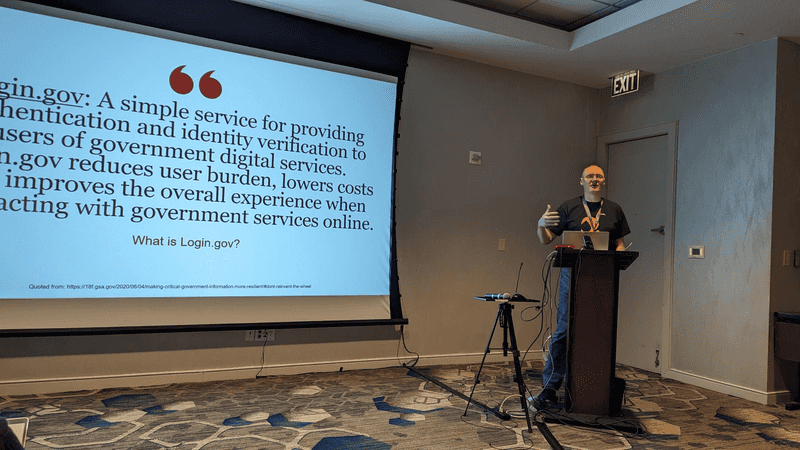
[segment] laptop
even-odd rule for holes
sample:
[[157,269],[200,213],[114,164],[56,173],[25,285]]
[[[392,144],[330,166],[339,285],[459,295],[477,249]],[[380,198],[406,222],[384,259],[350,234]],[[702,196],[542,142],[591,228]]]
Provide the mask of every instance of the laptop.
[[605,231],[592,232],[584,231],[564,231],[562,234],[562,244],[567,245],[573,245],[575,249],[580,249],[585,248],[584,243],[584,236],[589,236],[593,245],[594,250],[608,251],[609,247],[609,232]]

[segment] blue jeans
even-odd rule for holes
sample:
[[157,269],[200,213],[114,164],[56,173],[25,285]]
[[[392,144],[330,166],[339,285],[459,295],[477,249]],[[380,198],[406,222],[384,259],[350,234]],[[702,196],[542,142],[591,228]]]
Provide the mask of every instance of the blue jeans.
[[566,352],[570,278],[570,268],[561,268],[558,291],[558,301],[556,327],[551,337],[550,350],[542,373],[543,387],[553,389],[557,391],[561,386],[566,370]]

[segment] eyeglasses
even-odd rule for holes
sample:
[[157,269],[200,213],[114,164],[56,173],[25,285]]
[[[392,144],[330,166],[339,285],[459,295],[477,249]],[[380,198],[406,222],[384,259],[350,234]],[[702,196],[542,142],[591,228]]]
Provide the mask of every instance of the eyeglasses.
[[587,180],[597,179],[598,180],[604,180],[604,175],[600,174],[587,174],[584,178]]

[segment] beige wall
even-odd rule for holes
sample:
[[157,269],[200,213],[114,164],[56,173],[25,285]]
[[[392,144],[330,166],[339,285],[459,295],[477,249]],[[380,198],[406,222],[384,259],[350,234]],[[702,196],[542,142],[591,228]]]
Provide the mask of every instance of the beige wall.
[[[593,162],[598,98],[595,90],[417,51],[411,54],[400,131],[397,184],[397,213],[399,269],[404,309],[409,318],[409,343],[423,354],[482,353],[498,308],[471,298],[488,292],[513,292],[519,265],[524,262],[519,291],[526,296],[541,298],[541,267],[551,247],[541,245],[535,235],[535,224],[549,201],[555,207],[567,198],[581,194],[578,182],[583,165]],[[534,327],[515,320],[520,346],[529,344]],[[482,165],[468,165],[469,150],[482,152]],[[506,252],[497,251],[499,239],[506,239]],[[534,317],[530,310],[523,317]]]

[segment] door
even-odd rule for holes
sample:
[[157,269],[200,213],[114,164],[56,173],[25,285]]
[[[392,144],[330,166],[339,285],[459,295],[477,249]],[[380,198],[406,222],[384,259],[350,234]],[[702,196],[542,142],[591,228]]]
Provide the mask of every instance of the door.
[[668,173],[668,135],[662,135],[608,145],[607,184],[607,198],[619,204],[626,216],[631,232],[625,239],[626,246],[630,245],[629,250],[639,252],[639,257],[628,269],[620,273],[617,342],[617,362],[642,369],[659,372],[662,358],[662,318],[665,287],[665,237],[664,233],[667,190],[672,175]]

